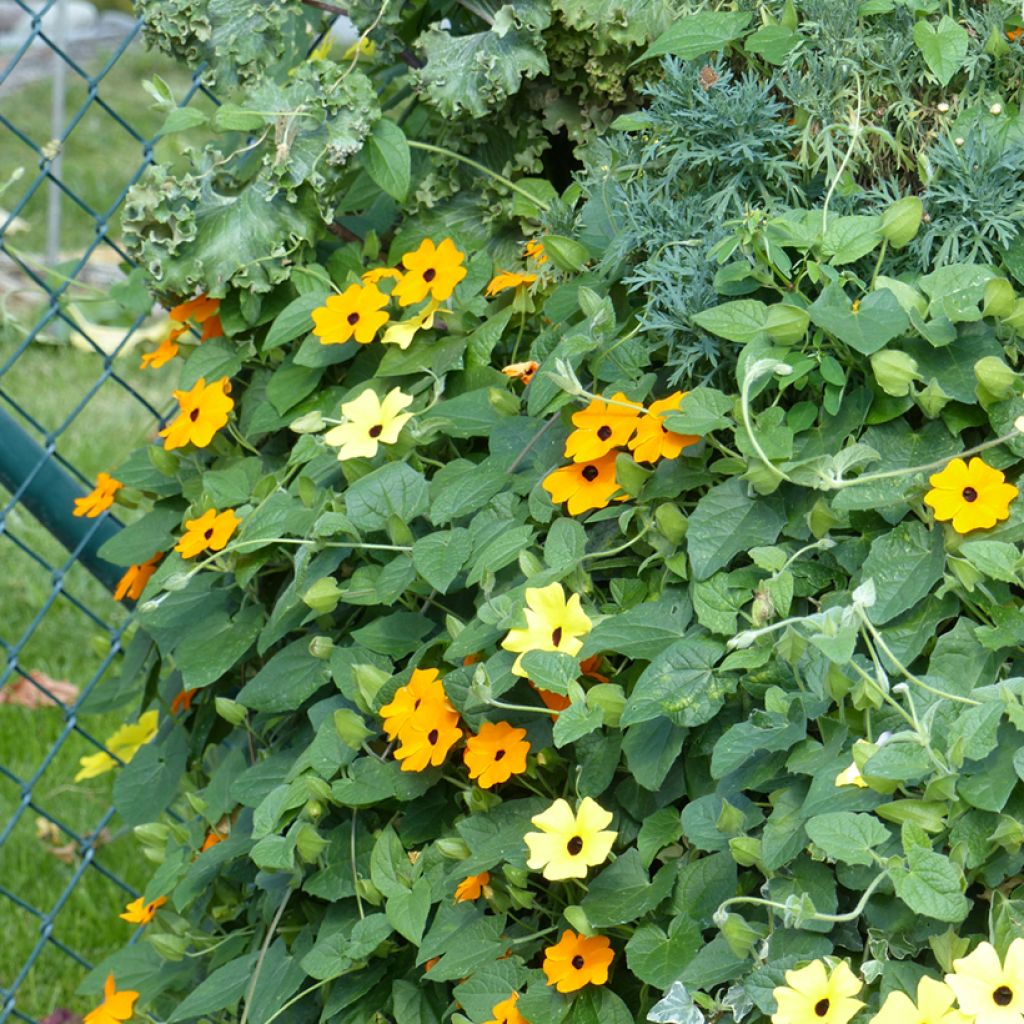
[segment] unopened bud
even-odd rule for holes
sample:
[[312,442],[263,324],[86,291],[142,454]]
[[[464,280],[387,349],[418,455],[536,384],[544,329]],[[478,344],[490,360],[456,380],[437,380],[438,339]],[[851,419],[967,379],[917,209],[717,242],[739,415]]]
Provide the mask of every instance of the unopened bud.
[[301,434],[312,433],[319,431],[325,426],[324,418],[321,412],[317,411],[313,411],[298,417],[289,424],[289,429],[293,432]]
[[919,378],[917,361],[902,351],[885,349],[874,354],[870,358],[873,373],[880,388],[887,394],[894,397],[905,397],[909,392],[911,383]]
[[974,373],[980,385],[996,399],[1001,400],[1008,398],[1014,392],[1018,374],[1001,359],[995,356],[986,356],[974,363]]
[[350,749],[358,750],[363,742],[371,735],[371,731],[367,728],[363,719],[357,712],[351,709],[339,709],[334,712],[333,720],[336,731],[339,737]]
[[445,858],[456,860],[462,860],[467,859],[470,855],[470,851],[467,845],[461,838],[453,837],[442,837],[434,842],[435,847]]
[[688,528],[688,519],[676,504],[666,503],[658,506],[655,512],[655,520],[658,530],[673,545],[678,546],[685,536]]
[[232,725],[237,727],[242,725],[246,721],[247,712],[246,708],[237,702],[227,698],[217,696],[214,701],[216,714],[223,719]]
[[1005,278],[999,277],[991,280],[986,284],[982,310],[983,316],[992,316],[1003,318],[1010,316],[1013,312],[1016,300],[1016,295],[1013,285]]
[[321,836],[312,824],[305,823],[300,826],[296,834],[296,850],[302,860],[306,863],[313,863],[318,859],[320,854],[328,844],[328,840]]
[[944,114],[949,112],[950,106],[948,102],[942,101],[937,104],[936,108],[938,112]]
[[148,934],[148,940],[154,949],[162,959],[174,962],[180,961],[184,958],[187,942],[186,937],[166,933]]
[[330,657],[334,648],[334,642],[330,637],[319,635],[312,638],[309,643],[309,652],[311,656],[317,659],[323,660]]
[[990,114],[997,116],[1001,114],[1003,110],[1003,108],[1001,104],[997,102],[992,104],[989,109]]
[[612,728],[617,728],[626,702],[626,698],[622,687],[616,684],[608,683],[601,683],[590,688],[587,693],[587,705],[592,708],[601,708],[604,724]]
[[782,344],[794,344],[802,340],[806,333],[810,322],[809,314],[803,308],[785,303],[778,303],[768,307],[765,322],[765,331],[771,339]]
[[923,219],[924,209],[921,199],[916,196],[906,196],[892,204],[883,212],[881,220],[881,234],[896,249],[904,248],[916,235]]
[[962,147],[965,143],[965,139],[961,136],[957,136],[954,140],[954,144],[959,147]]

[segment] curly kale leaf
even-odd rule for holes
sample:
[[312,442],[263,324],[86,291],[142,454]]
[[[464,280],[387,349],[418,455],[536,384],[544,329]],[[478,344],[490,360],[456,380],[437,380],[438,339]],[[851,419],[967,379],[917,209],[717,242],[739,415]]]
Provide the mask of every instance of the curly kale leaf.
[[552,0],[552,7],[566,27],[588,34],[587,42],[592,54],[603,54],[613,47],[644,46],[668,28],[674,13],[674,5],[668,0]]
[[421,94],[447,118],[464,112],[475,118],[482,118],[520,88],[523,78],[533,78],[549,71],[540,32],[550,24],[550,13],[545,3],[532,0],[527,3],[503,6],[496,12],[490,30],[462,36],[454,36],[447,30],[434,25],[419,37],[417,47],[425,56],[426,66],[415,73],[417,86]]
[[208,84],[227,90],[258,81],[266,74],[279,77],[302,59],[311,40],[309,19],[303,6],[287,0],[134,0],[135,11],[142,20],[147,43],[193,68],[208,64],[204,77]]
[[265,292],[288,277],[293,264],[309,257],[322,223],[313,191],[306,186],[291,198],[260,179],[231,194],[216,191],[209,175],[186,175],[177,180],[162,166],[151,167],[126,198],[122,229],[130,254],[147,268],[154,286],[175,296],[191,294],[198,289],[222,297],[229,285],[256,293]]

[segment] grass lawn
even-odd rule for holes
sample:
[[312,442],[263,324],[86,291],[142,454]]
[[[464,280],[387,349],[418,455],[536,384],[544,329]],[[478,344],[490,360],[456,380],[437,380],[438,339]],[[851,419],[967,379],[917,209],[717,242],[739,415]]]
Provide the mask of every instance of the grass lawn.
[[[110,806],[112,774],[74,785],[78,759],[96,749],[74,731],[60,744],[67,726],[57,708],[30,709],[3,704],[0,713],[0,834],[14,817],[18,822],[0,849],[0,990],[11,986],[41,939],[44,920],[7,898],[6,892],[53,919],[52,937],[94,964],[130,937],[133,928],[117,918],[129,898],[123,889],[71,852],[69,864],[54,855],[54,846],[72,841],[60,832],[51,841],[37,836],[37,819],[43,810],[83,837],[95,831]],[[15,537],[55,568],[64,564],[67,553],[20,507],[0,521],[0,563],[5,581],[0,591],[0,639],[9,647],[31,634],[17,654],[20,667],[85,687],[101,666],[112,635],[61,594],[46,608],[54,588],[50,572],[16,547],[9,537]],[[104,373],[102,357],[44,341],[59,338],[59,331],[45,330],[0,378],[0,390],[50,431],[60,426]],[[90,477],[103,469],[116,471],[118,463],[151,434],[155,423],[145,408],[116,382],[107,380],[57,441],[57,450]],[[93,209],[107,211],[142,160],[142,146],[94,104],[71,135],[64,149],[64,179]],[[144,136],[153,135],[163,120],[139,82],[159,73],[180,98],[189,82],[188,74],[134,47],[102,82],[98,93]],[[16,1008],[31,1017],[43,1017],[60,1006],[86,1012],[94,1002],[73,996],[85,970],[51,942],[45,942],[40,957],[18,987]],[[94,862],[139,889],[152,872],[129,831],[115,818],[107,824],[108,839],[98,850]],[[14,353],[46,307],[46,298],[28,283],[15,304],[0,299],[0,367]],[[41,145],[49,138],[49,83],[41,82],[2,95],[5,115]],[[25,173],[0,197],[0,204],[10,210],[33,181],[36,159],[28,148],[0,128],[0,186],[21,166]],[[108,626],[118,627],[125,614],[80,565],[66,575],[63,588]],[[158,407],[163,407],[176,378],[174,368],[142,374],[136,351],[118,360],[114,369]],[[45,190],[41,188],[20,212],[28,229],[4,241],[38,263],[44,246]],[[65,199],[62,255],[75,256],[94,236],[93,221]],[[82,718],[81,727],[102,740],[138,709]],[[70,74],[67,110],[75,111],[86,98],[87,85]],[[167,159],[181,143],[176,136],[159,143],[158,158]],[[31,783],[32,806],[26,806],[27,792],[4,772]],[[75,285],[70,294],[77,301],[96,295]],[[95,75],[106,58],[98,54],[87,70]],[[7,664],[7,653],[0,647],[0,670]],[[0,488],[0,508],[8,496]]]

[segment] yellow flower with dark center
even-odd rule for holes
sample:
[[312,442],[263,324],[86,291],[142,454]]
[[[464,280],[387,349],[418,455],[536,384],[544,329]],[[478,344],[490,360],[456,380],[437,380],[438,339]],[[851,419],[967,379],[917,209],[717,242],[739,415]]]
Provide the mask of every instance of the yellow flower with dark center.
[[159,435],[164,438],[164,449],[171,450],[191,444],[198,448],[205,448],[211,443],[216,433],[227,424],[234,402],[229,396],[230,382],[226,376],[208,385],[201,377],[189,391],[174,391],[173,396],[178,401],[180,413]]
[[485,871],[479,874],[470,876],[461,881],[456,888],[454,896],[455,902],[464,902],[476,900],[484,893],[485,887],[489,885],[491,874]]
[[489,297],[495,296],[505,290],[527,286],[533,283],[538,279],[536,274],[507,271],[501,271],[491,279],[484,293]]
[[114,599],[119,601],[128,598],[136,601],[141,595],[163,556],[163,552],[158,552],[146,562],[129,567],[118,583],[114,593]]
[[953,973],[945,975],[945,981],[956,994],[960,1010],[969,1017],[974,1018],[974,1024],[1021,1024],[1024,1019],[1024,938],[1017,936],[1010,945],[1003,962],[990,942],[982,942],[970,955],[953,961]]
[[609,968],[614,958],[614,953],[610,947],[610,940],[605,936],[598,935],[586,937],[567,929],[554,946],[546,948],[542,968],[547,978],[547,984],[555,987],[558,992],[567,993],[577,991],[588,984],[601,985],[607,982]]
[[970,1024],[970,1018],[953,1008],[955,994],[947,984],[925,976],[918,983],[916,1004],[908,995],[899,991],[890,992],[878,1013],[871,1019],[871,1024]]
[[771,1018],[773,1024],[847,1024],[865,1004],[855,997],[863,986],[846,961],[840,961],[830,973],[823,960],[815,960],[802,968],[785,972],[786,985],[774,988],[773,994],[778,1008]]
[[339,461],[376,455],[380,444],[394,444],[398,439],[404,425],[412,418],[412,414],[401,412],[413,402],[412,396],[405,394],[398,388],[392,389],[382,401],[372,388],[367,388],[354,399],[341,405],[341,412],[345,422],[325,433],[324,439],[327,444],[339,448],[338,457]]
[[[611,452],[599,458],[584,462],[575,462],[552,471],[541,483],[556,504],[567,502],[567,510],[570,515],[579,515],[590,510],[605,508],[616,492],[620,490],[616,474],[616,452]],[[624,495],[616,500],[627,500],[628,496]]]
[[207,550],[215,552],[223,550],[242,521],[231,509],[218,513],[215,509],[209,509],[198,518],[186,521],[185,525],[186,531],[175,545],[175,549],[185,559],[192,558]]
[[177,340],[185,331],[185,326],[175,326],[171,327],[156,349],[143,355],[140,365],[140,369],[152,368],[158,369],[177,356],[180,350]]
[[379,708],[384,730],[390,740],[397,738],[422,705],[432,705],[456,714],[449,702],[437,669],[415,669],[408,683],[397,690],[391,702]]
[[423,704],[404,726],[399,736],[401,745],[395,750],[395,758],[400,761],[402,771],[423,771],[429,766],[440,767],[451,748],[463,735],[457,726],[458,716],[457,712],[431,704]]
[[468,737],[463,759],[469,771],[470,779],[475,780],[481,788],[489,788],[525,771],[530,745],[526,738],[526,729],[513,727],[507,722],[492,723],[484,722],[477,735]]
[[543,243],[538,240],[528,240],[524,246],[524,256],[531,259],[538,265],[542,265],[548,261],[548,257],[545,251]]
[[95,777],[113,769],[118,766],[118,760],[125,764],[131,761],[140,748],[152,740],[158,730],[158,712],[153,710],[145,713],[133,724],[125,724],[118,728],[104,743],[106,750],[81,758],[79,763],[81,767],[74,780],[76,782]]
[[631,439],[639,424],[639,417],[645,411],[643,406],[629,401],[623,393],[615,393],[610,402],[594,398],[586,408],[573,414],[572,421],[576,429],[567,440],[564,454],[577,462],[588,462],[598,459],[615,448],[623,446]]
[[367,344],[372,341],[378,331],[388,320],[387,312],[382,311],[389,301],[388,296],[379,290],[374,283],[360,284],[354,283],[339,295],[331,295],[326,300],[325,306],[317,308],[312,312],[313,332],[324,345],[342,344],[354,338],[358,344]]
[[430,239],[425,239],[415,251],[405,254],[401,261],[406,270],[392,292],[402,307],[420,302],[429,295],[438,302],[450,298],[456,286],[467,274],[466,268],[462,266],[465,256],[449,237],[436,246]]
[[676,459],[683,449],[700,441],[700,436],[679,434],[669,431],[664,425],[664,415],[680,409],[687,392],[676,392],[666,398],[652,403],[647,412],[640,420],[635,435],[628,445],[638,462],[655,463],[661,458]]
[[162,896],[146,904],[142,896],[127,905],[124,913],[120,914],[120,918],[130,923],[145,925],[152,921],[158,909],[167,903],[167,898]]
[[502,648],[519,654],[513,666],[512,673],[525,677],[527,673],[522,666],[522,654],[532,650],[560,652],[575,656],[583,645],[580,638],[590,632],[592,625],[590,618],[583,611],[579,595],[573,594],[567,600],[561,584],[556,582],[542,588],[527,588],[524,595],[526,604],[525,610],[526,628],[512,628],[502,642]]
[[122,483],[105,472],[100,472],[97,477],[97,482],[92,492],[85,496],[74,500],[74,507],[73,516],[78,517],[96,518],[113,505],[117,491],[123,487]]
[[605,829],[612,821],[612,815],[590,797],[584,797],[575,815],[567,801],[558,798],[546,811],[531,818],[531,822],[542,831],[525,834],[524,840],[529,850],[528,867],[533,870],[541,870],[545,879],[552,880],[586,877],[589,868],[605,862],[618,832]]
[[122,1024],[132,1018],[139,992],[131,990],[117,991],[114,975],[109,974],[104,987],[104,1000],[98,1007],[85,1015],[84,1024]]
[[530,1024],[517,1009],[518,992],[513,992],[509,998],[498,1003],[491,1009],[492,1019],[483,1024]]
[[924,497],[924,501],[933,511],[937,521],[951,521],[954,530],[962,535],[976,529],[986,529],[1009,517],[1009,504],[1018,496],[1018,488],[1005,482],[1005,476],[1001,471],[989,466],[981,458],[973,457],[968,464],[959,458],[954,459],[940,472],[930,477],[931,488]]

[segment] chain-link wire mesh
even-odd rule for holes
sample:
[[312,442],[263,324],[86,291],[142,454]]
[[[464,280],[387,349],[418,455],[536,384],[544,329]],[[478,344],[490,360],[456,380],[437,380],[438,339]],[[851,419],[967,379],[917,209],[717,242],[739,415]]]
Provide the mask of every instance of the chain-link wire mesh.
[[0,570],[0,1021],[75,1020],[61,1013],[89,1008],[74,992],[86,971],[130,936],[131,927],[116,918],[146,877],[135,844],[110,808],[111,774],[74,785],[79,758],[104,750],[104,739],[138,708],[90,716],[90,699],[115,670],[132,619],[110,596],[111,574],[93,561],[99,542],[118,528],[110,512],[94,519],[70,519],[70,499],[87,491],[99,470],[111,470],[156,428],[172,382],[139,370],[140,337],[147,335],[148,312],[131,317],[108,297],[130,263],[118,239],[119,211],[128,190],[154,158],[165,113],[154,109],[140,82],[154,73],[166,74],[180,105],[213,102],[195,79],[142,50],[138,23],[128,14],[98,10],[84,0],[0,0]]

